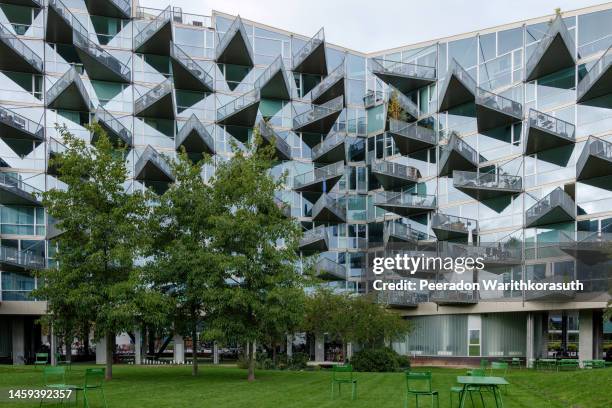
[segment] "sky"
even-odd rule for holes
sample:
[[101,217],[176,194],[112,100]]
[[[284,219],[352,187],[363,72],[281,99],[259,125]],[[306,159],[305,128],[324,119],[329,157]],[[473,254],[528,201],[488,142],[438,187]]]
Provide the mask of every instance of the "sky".
[[554,13],[555,8],[568,11],[606,2],[599,0],[400,0],[213,0],[140,0],[140,5],[157,8],[164,8],[171,3],[175,7],[181,7],[184,13],[210,15],[213,9],[234,15],[239,14],[244,18],[307,36],[313,36],[321,26],[325,27],[325,37],[328,42],[362,52],[371,52],[486,28],[498,25]]

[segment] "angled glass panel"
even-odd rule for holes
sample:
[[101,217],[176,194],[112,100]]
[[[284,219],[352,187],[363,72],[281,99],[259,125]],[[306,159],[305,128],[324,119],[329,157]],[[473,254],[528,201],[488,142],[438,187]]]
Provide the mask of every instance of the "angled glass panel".
[[91,111],[92,104],[84,84],[79,74],[73,66],[66,73],[49,88],[46,95],[46,106],[53,109],[62,109],[74,111]]
[[430,84],[436,81],[436,67],[429,66],[390,60],[386,60],[379,58],[370,59],[372,73],[386,83],[394,87],[404,94],[409,93],[417,89]]
[[171,6],[166,7],[159,15],[145,26],[139,33],[135,35],[133,40],[134,46],[134,50],[139,53],[163,55],[170,55],[170,45],[173,39],[172,28],[172,14]]
[[253,52],[251,43],[246,30],[240,16],[237,16],[231,25],[221,38],[218,37],[216,49],[216,61],[222,63],[246,66],[253,66]]
[[575,44],[561,16],[557,16],[549,26],[547,31],[540,41],[537,47],[526,63],[526,81],[531,81],[535,79],[575,65],[575,60],[574,56]]
[[324,30],[322,27],[306,44],[294,54],[292,59],[293,63],[293,71],[297,72],[323,75],[327,75],[327,63],[325,49],[325,39]]
[[0,23],[0,70],[16,71],[21,72],[27,72],[37,74],[42,74],[44,70],[43,60],[17,36],[12,31],[8,26]]
[[148,117],[172,119],[176,118],[176,106],[172,80],[169,78],[147,92],[135,101],[134,106],[134,112],[137,116]]
[[197,62],[190,57],[183,49],[173,42],[171,44],[170,53],[172,64],[172,69],[174,81],[174,85],[176,89],[190,90],[202,92],[214,92],[214,78]]
[[577,98],[578,102],[584,102],[594,98],[606,95],[612,92],[612,71],[610,68],[612,65],[612,46],[610,46],[596,63],[592,66],[584,77],[579,81],[577,88]]

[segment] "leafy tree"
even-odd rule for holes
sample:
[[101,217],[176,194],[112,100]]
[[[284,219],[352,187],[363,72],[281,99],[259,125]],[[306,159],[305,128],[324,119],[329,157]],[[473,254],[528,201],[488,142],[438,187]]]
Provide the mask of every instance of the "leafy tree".
[[106,336],[106,377],[111,380],[115,333],[131,330],[138,319],[160,319],[160,299],[156,293],[140,285],[140,273],[135,263],[145,236],[142,232],[149,212],[146,194],[130,194],[125,187],[128,175],[124,160],[123,148],[116,150],[101,127],[93,124],[89,130],[98,136],[96,143],[91,146],[70,134],[66,128],[58,128],[66,147],[65,151],[52,159],[50,164],[58,169],[59,179],[66,184],[66,189],[54,189],[43,193],[43,203],[51,217],[58,221],[57,227],[64,232],[56,238],[57,252],[55,256],[56,265],[41,272],[45,285],[35,292],[35,296],[48,300],[49,321],[63,330],[71,331],[78,324],[93,327],[97,339]]
[[410,332],[411,327],[408,321],[404,319],[399,315],[384,308],[374,301],[373,296],[356,296],[351,299],[351,314],[354,320],[354,326],[352,336],[352,340],[366,348],[373,348],[382,346],[384,343],[396,340]]
[[[243,344],[251,345],[247,358],[248,364],[248,381],[254,381],[254,343],[266,340],[266,333],[276,332],[284,326],[289,327],[301,317],[301,307],[291,297],[302,285],[296,269],[298,244],[301,232],[297,223],[284,215],[275,200],[275,193],[283,188],[284,176],[276,179],[270,173],[273,166],[274,146],[264,146],[259,132],[255,128],[253,141],[245,152],[234,148],[234,155],[229,161],[219,164],[212,182],[213,188],[213,202],[221,207],[221,213],[215,219],[217,244],[226,254],[227,285],[217,293],[210,321],[212,327],[225,334],[227,338],[237,339]],[[285,306],[291,301],[291,307]]]
[[387,117],[391,119],[406,121],[407,117],[406,113],[400,103],[399,98],[399,94],[397,90],[393,90],[389,98],[389,101],[387,107]]

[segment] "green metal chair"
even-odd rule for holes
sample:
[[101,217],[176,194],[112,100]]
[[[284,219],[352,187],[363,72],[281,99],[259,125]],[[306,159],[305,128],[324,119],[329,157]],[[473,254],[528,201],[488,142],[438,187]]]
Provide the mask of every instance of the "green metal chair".
[[108,408],[104,390],[104,386],[105,368],[90,368],[86,369],[85,376],[85,382],[82,388],[84,399],[84,408],[89,408],[89,399],[88,394],[99,390],[102,396],[104,407]]
[[[506,376],[508,372],[509,364],[506,362],[493,362],[491,363],[490,372],[490,376],[501,376],[505,377]],[[504,390],[507,395],[507,385],[504,385]]]
[[67,361],[66,357],[60,353],[55,353],[56,359],[56,364],[59,366],[66,366],[70,372],[71,369],[71,365],[69,361]]
[[335,386],[338,385],[338,394],[341,395],[341,384],[351,384],[352,389],[351,396],[352,400],[356,400],[356,393],[357,381],[354,377],[353,369],[352,365],[337,365],[332,368],[332,386],[331,393],[332,399],[334,398]]
[[431,407],[434,407],[434,398],[436,402],[436,407],[439,407],[439,396],[438,391],[432,390],[432,372],[406,372],[406,392],[405,408],[408,408],[409,404],[408,402],[411,396],[414,396],[415,400],[415,407],[419,408],[419,397],[431,397]]
[[[43,367],[43,383],[45,388],[55,389],[60,390],[67,390],[66,378],[65,367],[57,367],[50,366],[46,367]],[[42,398],[40,400],[39,407],[41,407],[46,399]],[[63,406],[63,399],[60,404]]]
[[513,357],[511,361],[511,366],[512,368],[516,368],[521,369],[522,366],[521,359],[517,357]]
[[48,364],[48,360],[49,356],[48,353],[36,353],[35,356],[34,366],[36,367],[39,366],[45,366]]

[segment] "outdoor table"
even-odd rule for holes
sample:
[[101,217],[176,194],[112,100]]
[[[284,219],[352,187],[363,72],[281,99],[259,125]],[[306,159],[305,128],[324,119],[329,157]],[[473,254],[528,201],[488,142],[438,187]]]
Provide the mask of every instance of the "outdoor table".
[[557,361],[556,359],[538,359],[537,361],[536,359],[537,368],[541,368],[542,367],[547,369],[551,369],[556,367]]
[[458,376],[457,379],[458,383],[463,385],[463,389],[460,401],[459,408],[464,408],[467,391],[468,386],[490,388],[493,392],[495,403],[497,408],[503,408],[503,403],[499,386],[509,384],[507,380],[501,377],[488,377],[466,376]]

